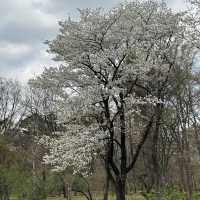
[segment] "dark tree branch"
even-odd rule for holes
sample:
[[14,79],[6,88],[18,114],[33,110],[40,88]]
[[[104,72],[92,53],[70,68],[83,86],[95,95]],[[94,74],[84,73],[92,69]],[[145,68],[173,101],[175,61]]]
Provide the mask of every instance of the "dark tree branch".
[[154,115],[153,115],[150,120],[147,126],[146,125],[146,129],[142,138],[136,149],[136,151],[131,163],[129,165],[126,170],[127,172],[128,173],[134,166],[139,156],[141,150],[146,141],[147,138],[150,133],[151,128],[153,124]]

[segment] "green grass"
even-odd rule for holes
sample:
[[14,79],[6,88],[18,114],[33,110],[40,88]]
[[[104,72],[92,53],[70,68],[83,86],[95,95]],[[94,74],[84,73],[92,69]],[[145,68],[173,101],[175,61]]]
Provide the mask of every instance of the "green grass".
[[[135,196],[131,195],[132,196],[128,195],[127,198],[127,200],[144,200],[144,198],[142,196],[138,195],[133,195]],[[72,196],[71,200],[86,200],[86,198],[82,196]],[[48,199],[46,200],[67,200],[62,197],[48,197]],[[94,197],[94,200],[102,200],[103,198],[103,196],[98,196],[100,197]],[[115,200],[115,196],[111,196],[110,195],[109,200]],[[17,197],[11,197],[11,200],[18,200]]]
[[[126,199],[129,200],[144,200],[144,198],[140,195],[133,195],[135,196],[131,195],[132,196],[128,195]],[[82,196],[74,196],[73,195],[72,200],[86,200],[86,198]],[[67,200],[61,197],[49,197],[48,200]],[[96,197],[93,198],[96,200],[101,200],[104,198],[101,196],[99,197],[94,198]],[[115,200],[115,196],[111,196],[110,195],[109,200]]]
[[[144,199],[141,195],[137,194],[133,194],[135,195],[128,195],[126,196],[126,200],[144,200]],[[71,200],[85,200],[87,199],[83,196],[72,196]],[[67,200],[62,197],[48,197],[47,200]],[[93,196],[94,198],[94,200],[101,200],[103,199],[103,195],[98,194]],[[195,193],[194,196],[194,200],[199,200],[200,198],[200,193]],[[110,195],[109,198],[109,200],[115,200],[115,196],[114,195]],[[13,196],[10,200],[18,200],[18,198]],[[178,199],[180,199],[179,197]]]

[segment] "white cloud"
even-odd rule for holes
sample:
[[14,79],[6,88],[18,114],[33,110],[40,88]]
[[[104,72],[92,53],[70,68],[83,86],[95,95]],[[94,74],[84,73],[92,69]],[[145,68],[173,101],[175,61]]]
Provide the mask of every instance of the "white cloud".
[[177,11],[182,11],[186,9],[186,1],[184,0],[167,0],[168,5],[173,9]]
[[5,71],[3,75],[9,78],[11,78],[17,80],[18,80],[23,83],[26,83],[29,79],[34,77],[40,74],[41,74],[45,67],[55,66],[57,65],[53,60],[52,62],[52,57],[43,50],[45,49],[42,49],[39,54],[39,56],[37,60],[30,60],[30,61],[25,63],[24,65],[19,68],[15,68],[11,71]]
[[29,79],[41,74],[45,67],[56,66],[59,64],[57,63],[55,63],[52,59],[52,55],[46,52],[46,50],[45,46],[41,46],[38,51],[37,54],[37,58],[35,59],[31,59],[26,61],[21,67],[15,68],[11,71],[6,71],[4,72],[4,76],[6,76],[9,78],[15,79],[18,80],[23,83],[27,82]]
[[13,59],[14,58],[22,58],[28,54],[32,51],[33,51],[33,49],[30,45],[19,43],[20,44],[15,43],[11,43],[6,41],[0,41],[0,56],[1,58],[5,57],[9,57]]

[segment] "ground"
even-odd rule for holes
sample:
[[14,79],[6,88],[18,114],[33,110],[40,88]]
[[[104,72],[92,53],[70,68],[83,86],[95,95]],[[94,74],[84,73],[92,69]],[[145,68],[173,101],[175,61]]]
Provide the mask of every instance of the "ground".
[[[127,200],[144,200],[143,197],[142,197],[139,195],[135,195],[133,196],[127,196]],[[86,198],[82,196],[73,196],[71,200],[86,200]],[[46,200],[67,200],[61,197],[48,197],[48,199]],[[99,197],[93,199],[98,200],[102,200],[102,197],[97,198]],[[112,197],[112,196],[108,199],[110,200],[114,200],[115,198]],[[12,196],[11,200],[17,200],[17,198],[13,197]]]
[[[133,196],[127,196],[127,200],[144,200],[143,197],[142,197],[139,195],[135,195]],[[77,197],[72,197],[72,200],[87,200],[85,198],[80,196],[75,196]],[[49,197],[48,200],[66,200],[64,198],[54,197],[50,198],[52,197]],[[96,200],[102,200],[102,195],[101,197],[93,198]],[[111,200],[115,199],[115,197],[113,198],[112,196],[108,199]]]

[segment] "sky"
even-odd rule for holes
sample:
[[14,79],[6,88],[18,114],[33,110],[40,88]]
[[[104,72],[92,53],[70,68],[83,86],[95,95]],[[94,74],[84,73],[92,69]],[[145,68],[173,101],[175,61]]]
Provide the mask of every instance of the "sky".
[[[124,1],[122,0],[7,0],[5,1],[1,0],[0,9],[0,17],[1,21],[0,26],[0,77],[12,78],[24,83],[29,79],[43,72],[44,67],[55,66],[59,65],[52,60],[52,56],[46,52],[48,46],[44,44],[45,41],[54,39],[58,33],[59,29],[58,21],[62,21],[69,16],[76,18],[78,17],[78,13],[77,8],[84,8],[91,7],[89,8],[101,7],[109,9]],[[168,4],[172,9],[179,10],[185,8],[184,0],[167,0]]]

